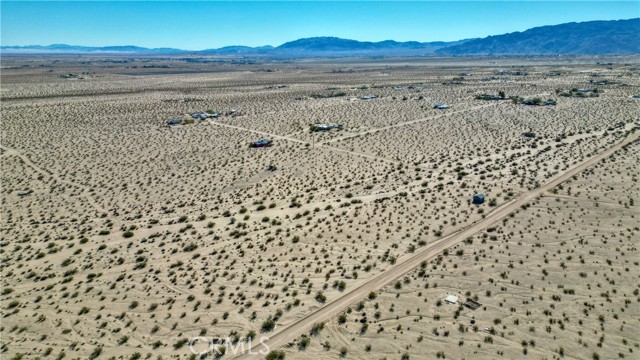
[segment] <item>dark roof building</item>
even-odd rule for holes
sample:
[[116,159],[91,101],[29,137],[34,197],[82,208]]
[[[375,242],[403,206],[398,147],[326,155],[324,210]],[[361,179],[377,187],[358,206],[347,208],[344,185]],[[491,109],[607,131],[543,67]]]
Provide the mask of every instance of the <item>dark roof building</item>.
[[263,147],[267,147],[272,145],[272,140],[266,138],[256,141],[252,142],[250,145],[250,147],[256,148]]

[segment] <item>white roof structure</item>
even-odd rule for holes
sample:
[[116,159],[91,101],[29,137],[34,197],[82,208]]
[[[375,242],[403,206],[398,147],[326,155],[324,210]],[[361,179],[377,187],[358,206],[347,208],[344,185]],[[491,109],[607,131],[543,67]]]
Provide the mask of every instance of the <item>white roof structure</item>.
[[446,302],[453,304],[457,304],[459,298],[457,297],[459,296],[452,295],[448,295],[445,299]]

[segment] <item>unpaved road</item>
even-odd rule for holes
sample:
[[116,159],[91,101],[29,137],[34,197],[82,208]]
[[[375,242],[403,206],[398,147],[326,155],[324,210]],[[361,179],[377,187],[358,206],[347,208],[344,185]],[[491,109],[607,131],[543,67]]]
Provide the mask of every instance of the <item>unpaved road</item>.
[[376,275],[322,307],[283,327],[278,332],[271,334],[266,334],[269,338],[264,345],[260,343],[253,344],[252,350],[238,356],[234,359],[262,359],[269,350],[276,349],[294,340],[309,330],[313,324],[327,321],[354,303],[365,298],[370,292],[378,290],[408,273],[420,265],[422,261],[434,258],[444,250],[480,232],[518,209],[523,205],[535,199],[568,179],[616,152],[625,145],[634,141],[640,136],[640,132],[636,132],[599,154],[569,169],[541,187],[525,193],[520,197],[502,205],[481,220],[459,231],[430,244],[413,254],[399,258],[395,265]]
[[268,137],[277,139],[281,139],[304,144],[310,144],[309,142],[301,140],[288,136],[277,135],[270,133],[265,132],[251,129],[233,125],[222,123],[215,121],[209,121],[209,124],[213,126],[218,126],[230,128],[249,132]]
[[30,167],[35,171],[60,183],[68,185],[82,190],[82,192],[79,196],[85,197],[98,213],[108,213],[108,210],[98,204],[96,200],[90,194],[91,187],[76,183],[72,181],[63,179],[57,174],[47,169],[41,167],[32,162],[30,158],[18,150],[1,145],[0,148],[5,151],[3,156],[17,156],[26,166]]
[[375,128],[347,135],[320,142],[320,144],[327,144],[365,135],[398,127],[402,127],[408,125],[441,118],[445,117],[449,117],[454,115],[479,109],[488,107],[496,105],[494,102],[489,104],[482,105],[471,107],[466,109],[455,111],[450,110],[446,110],[440,114],[418,119],[411,120],[377,128]]

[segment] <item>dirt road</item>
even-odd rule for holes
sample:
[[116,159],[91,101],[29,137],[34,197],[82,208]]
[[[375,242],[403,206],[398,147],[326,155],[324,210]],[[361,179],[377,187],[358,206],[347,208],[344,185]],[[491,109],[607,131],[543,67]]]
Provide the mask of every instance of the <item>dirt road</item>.
[[490,213],[483,219],[459,231],[430,244],[417,252],[398,259],[396,265],[374,276],[363,283],[316,310],[290,324],[280,328],[278,332],[271,334],[266,334],[269,338],[265,345],[257,342],[250,351],[234,358],[243,360],[263,358],[268,349],[276,349],[292,341],[309,330],[313,324],[325,322],[337,315],[355,302],[365,299],[369,293],[380,289],[418,267],[422,261],[434,258],[445,249],[460,243],[464,240],[480,232],[536,198],[603,159],[613,154],[625,145],[634,141],[640,136],[640,132],[636,132],[599,154],[569,169],[541,187],[528,192],[518,198],[506,203]]
[[56,182],[74,187],[82,190],[82,193],[78,195],[85,197],[98,213],[108,213],[108,210],[101,206],[90,194],[91,187],[76,183],[72,181],[63,179],[61,176],[47,169],[41,167],[32,162],[30,158],[23,153],[16,149],[10,148],[0,144],[0,148],[6,152],[2,156],[14,156],[19,158],[26,166],[31,167],[34,171],[52,179]]
[[303,144],[310,144],[309,142],[301,140],[288,136],[284,136],[251,129],[247,128],[223,123],[215,121],[209,121],[209,125],[216,126],[225,127],[249,132],[257,134],[263,136],[276,139],[281,139]]
[[357,137],[364,135],[378,132],[394,128],[418,123],[437,119],[445,117],[449,117],[458,114],[492,106],[496,105],[492,103],[490,104],[480,105],[461,110],[455,111],[448,110],[440,114],[427,117],[423,118],[416,119],[376,128],[371,129],[335,138],[325,141],[319,143],[324,145]]

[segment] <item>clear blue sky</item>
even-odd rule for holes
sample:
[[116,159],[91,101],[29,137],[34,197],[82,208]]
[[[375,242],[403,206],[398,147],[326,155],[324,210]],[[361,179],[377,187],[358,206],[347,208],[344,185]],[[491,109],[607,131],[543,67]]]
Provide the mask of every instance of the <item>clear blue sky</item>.
[[205,1],[187,2],[149,1],[135,2],[123,1],[105,2],[91,1],[39,2],[2,0],[0,4],[1,16],[1,45],[46,45],[56,43],[93,46],[118,45],[135,45],[147,47],[172,47],[195,50],[233,45],[279,45],[288,41],[310,36],[334,36],[365,41],[379,41],[389,39],[400,41],[446,41],[485,36],[525,30],[531,27],[577,21],[626,19],[640,16],[640,1],[592,1],[513,1],[369,2],[318,2],[312,1],[280,2],[211,2]]

